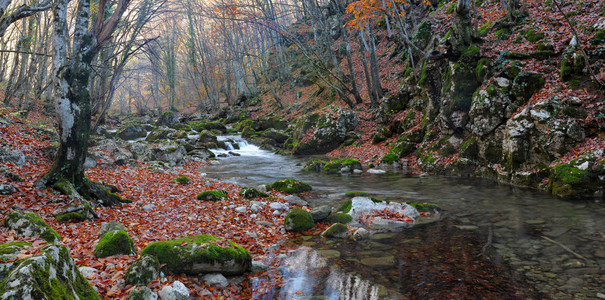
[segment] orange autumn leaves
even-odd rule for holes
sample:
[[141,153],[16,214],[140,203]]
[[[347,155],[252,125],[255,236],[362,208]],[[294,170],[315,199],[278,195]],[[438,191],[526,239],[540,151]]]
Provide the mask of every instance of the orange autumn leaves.
[[[401,7],[409,4],[404,0],[358,0],[360,1],[355,1],[349,4],[346,9],[346,13],[350,14],[354,17],[346,23],[347,27],[358,30],[365,27],[371,19],[380,18],[384,15],[395,17],[395,16],[404,17],[404,12]],[[427,0],[423,0],[424,4],[431,5],[430,1]]]

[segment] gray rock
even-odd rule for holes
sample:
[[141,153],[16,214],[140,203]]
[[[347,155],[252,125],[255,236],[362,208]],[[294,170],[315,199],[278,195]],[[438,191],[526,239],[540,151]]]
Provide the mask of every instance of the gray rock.
[[392,256],[386,256],[384,257],[366,257],[361,259],[361,263],[367,266],[376,267],[390,267],[394,265],[395,265],[395,258]]
[[157,258],[148,255],[144,255],[139,258],[133,262],[133,263],[127,270],[124,276],[126,285],[127,284],[138,286],[145,286],[150,282],[156,279],[160,275],[159,268],[160,266]]
[[124,140],[133,140],[146,137],[147,133],[146,129],[142,126],[138,125],[127,125],[118,130],[116,134],[117,136],[118,137]]
[[98,273],[98,270],[94,268],[85,266],[81,266],[83,267],[79,267],[79,270],[82,275],[86,278],[86,277],[90,277],[94,275],[96,273]]
[[23,166],[25,163],[25,156],[21,151],[15,150],[11,150],[4,148],[0,148],[0,162],[11,162],[16,164],[19,166]]
[[217,273],[212,273],[214,274],[207,274],[202,277],[202,280],[211,286],[223,289],[227,287],[229,283],[227,279],[221,274]]
[[92,158],[89,156],[87,156],[84,163],[84,168],[87,169],[93,168],[97,166],[97,162],[96,159]]
[[348,231],[348,226],[340,223],[335,223],[324,231],[321,234],[322,237],[335,238],[346,238]]
[[373,169],[369,169],[365,172],[372,174],[384,174],[387,172],[384,170],[377,169],[371,168]]
[[308,206],[308,202],[304,200],[297,196],[293,195],[289,195],[283,198],[286,200],[287,200],[289,204],[304,206]]
[[112,231],[122,230],[126,232],[127,232],[127,228],[119,222],[114,220],[113,220],[109,222],[103,222],[100,229],[99,233],[99,237],[103,236],[106,233]]
[[189,299],[189,291],[185,285],[179,281],[178,280],[173,282],[172,286],[177,300],[185,300]]
[[268,266],[263,263],[259,261],[252,261],[251,273],[252,272],[266,271],[268,270]]
[[146,211],[150,211],[154,209],[156,206],[153,204],[149,204],[145,205],[141,208]]
[[319,222],[323,220],[329,216],[331,212],[332,212],[330,207],[326,205],[323,205],[312,209],[310,212],[313,218],[314,222]]
[[256,212],[260,210],[261,208],[260,206],[256,204],[252,204],[251,207],[251,211]]
[[239,213],[246,213],[247,211],[246,207],[242,206],[235,208],[235,211]]
[[369,231],[364,228],[359,228],[353,232],[353,236],[355,240],[363,240],[368,239],[370,235]]
[[185,160],[187,155],[186,149],[182,146],[175,143],[159,143],[156,147],[152,149],[152,154],[156,159],[156,160],[171,164],[172,165],[179,165],[186,161]]
[[160,299],[163,300],[176,300],[176,294],[173,287],[171,286],[164,286],[159,292],[158,294]]
[[287,205],[279,202],[273,202],[269,204],[269,206],[271,209],[278,210],[286,211],[290,208]]
[[133,299],[152,300],[156,300],[158,299],[158,295],[152,291],[152,290],[147,287],[141,287],[143,288],[136,289],[131,291],[129,295],[129,299]]
[[270,227],[274,225],[273,223],[266,221],[257,221],[256,224],[263,226]]
[[3,195],[9,195],[18,192],[18,190],[15,186],[8,184],[0,184],[0,194]]
[[53,243],[61,240],[61,238],[57,232],[52,228],[38,215],[32,212],[26,211],[16,211],[6,216],[4,223],[5,227],[14,230],[19,236],[30,237],[39,236],[50,243]]

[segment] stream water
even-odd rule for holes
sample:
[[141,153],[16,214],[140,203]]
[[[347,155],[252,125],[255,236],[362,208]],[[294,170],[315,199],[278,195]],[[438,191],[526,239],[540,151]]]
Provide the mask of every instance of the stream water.
[[429,176],[425,178],[408,177],[401,174],[326,175],[299,171],[308,159],[277,155],[249,144],[237,136],[220,138],[240,145],[237,156],[219,157],[220,164],[208,166],[205,170],[207,176],[245,186],[255,186],[286,178],[294,178],[310,183],[319,197],[309,200],[312,206],[324,204],[337,206],[345,200],[344,193],[351,191],[362,191],[378,198],[402,201],[429,202],[437,204],[443,208],[442,220],[436,223],[421,225],[399,232],[376,233],[368,241],[357,241],[324,239],[314,236],[303,236],[287,242],[300,248],[283,259],[284,283],[270,293],[256,296],[263,299],[468,299],[539,299],[543,298],[564,299],[605,299],[605,205],[598,200],[588,199],[570,202],[557,199],[546,193],[503,185],[486,180]]

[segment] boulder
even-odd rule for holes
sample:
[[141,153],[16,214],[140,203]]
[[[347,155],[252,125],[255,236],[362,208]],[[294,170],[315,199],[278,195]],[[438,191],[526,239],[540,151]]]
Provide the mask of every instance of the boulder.
[[110,256],[123,255],[136,255],[136,251],[133,241],[124,230],[116,230],[105,233],[101,238],[95,249],[94,253],[96,257],[101,258]]
[[348,226],[340,223],[335,223],[327,229],[321,233],[322,238],[323,237],[334,238],[346,238],[348,231]]
[[[165,264],[166,269],[175,273],[183,273],[193,275],[205,273],[219,273],[227,275],[239,275],[249,270],[251,266],[252,259],[250,253],[245,249],[233,242],[209,235],[203,234],[201,235],[191,236],[173,240],[155,242],[151,243],[142,251],[142,255],[156,256],[160,264]],[[226,246],[221,246],[217,244],[223,244]]]
[[158,144],[150,150],[152,151],[151,158],[155,160],[161,161],[167,163],[171,165],[179,165],[183,163],[186,159],[187,153],[184,147],[175,143],[167,143],[161,142],[163,143]]
[[[468,125],[472,133],[480,137],[492,133],[496,127],[500,126],[506,119],[510,118],[518,106],[513,104],[509,96],[494,86],[489,86],[487,89],[481,90],[473,96],[472,104],[469,113],[470,121]],[[505,78],[500,78],[505,80]]]
[[212,273],[214,274],[207,274],[202,277],[203,281],[211,286],[216,287],[222,289],[226,288],[228,286],[229,282],[222,274],[216,273]]
[[162,127],[157,127],[152,130],[146,138],[145,141],[152,143],[158,141],[166,139],[170,139],[170,137],[174,137],[174,134],[178,133],[177,132],[177,130],[171,128],[160,126]]
[[339,108],[333,108],[332,111],[328,111],[323,114],[315,113],[303,116],[297,120],[293,135],[294,140],[298,142],[294,148],[293,153],[299,155],[320,154],[328,152],[335,149],[346,140],[347,132],[354,130],[358,122],[356,112]]
[[212,143],[217,144],[218,142],[217,136],[213,133],[212,132],[207,130],[204,130],[200,132],[198,139],[198,144],[206,145],[210,143]]
[[330,207],[326,205],[323,205],[312,209],[310,212],[315,223],[319,222],[323,220],[330,215],[331,211]]
[[178,121],[178,116],[176,112],[172,111],[165,111],[160,117],[156,123],[157,126],[164,126],[171,127],[175,125]]
[[140,138],[145,138],[147,134],[147,130],[142,126],[138,125],[128,125],[121,128],[116,132],[116,136],[122,139],[123,140],[134,140]]
[[18,192],[18,188],[12,185],[8,184],[0,184],[0,195],[9,195]]
[[16,211],[7,216],[4,221],[4,226],[15,231],[18,235],[26,237],[33,237],[38,236],[50,243],[61,242],[61,238],[57,231],[49,226],[38,214],[26,211]]
[[279,191],[290,194],[296,194],[312,190],[312,186],[304,182],[293,179],[287,178],[288,179],[279,180],[270,185],[270,188],[274,190]]
[[189,300],[189,291],[184,284],[177,280],[173,282],[172,286],[165,286],[159,291],[159,295],[162,300]]
[[227,192],[223,190],[208,190],[210,191],[205,191],[201,193],[199,193],[196,197],[196,199],[200,200],[211,201],[221,201],[226,199],[228,192]]
[[160,265],[158,260],[155,256],[143,255],[132,264],[127,270],[124,276],[125,283],[136,286],[144,286],[159,277],[160,273],[159,269]]
[[21,151],[15,150],[10,150],[6,148],[0,148],[0,162],[9,162],[14,163],[19,166],[23,166],[25,163],[25,156]]
[[94,289],[82,275],[76,267],[67,248],[61,245],[51,244],[43,249],[39,255],[32,256],[10,263],[0,264],[0,277],[2,280],[0,283],[0,293],[2,299],[79,299],[100,299]]
[[263,134],[263,136],[274,141],[279,144],[283,144],[289,137],[284,131],[278,130],[271,128],[272,129],[267,129]]
[[119,222],[114,220],[107,222],[102,222],[99,232],[98,236],[101,237],[106,233],[110,232],[111,231],[116,231],[121,230],[127,232],[127,231],[126,227]]
[[313,218],[311,215],[311,213],[305,210],[297,208],[292,208],[286,216],[284,220],[284,225],[286,230],[292,232],[300,232],[305,231],[312,228],[314,224]]
[[268,197],[268,194],[261,192],[256,189],[252,187],[245,187],[240,191],[239,195],[245,198]]
[[132,290],[128,296],[128,300],[156,300],[158,299],[158,295],[152,291],[152,290],[147,287],[140,287],[142,288]]
[[293,195],[289,195],[283,198],[289,203],[289,204],[303,206],[308,206],[308,202],[304,200],[297,196]]

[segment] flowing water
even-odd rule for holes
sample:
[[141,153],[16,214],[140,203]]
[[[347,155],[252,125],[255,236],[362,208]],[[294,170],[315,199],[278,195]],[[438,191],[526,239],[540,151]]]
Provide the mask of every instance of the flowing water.
[[[345,199],[344,193],[351,191],[364,191],[377,198],[403,201],[428,202],[440,205],[443,210],[441,222],[417,226],[400,232],[375,233],[368,241],[356,241],[325,239],[314,236],[303,236],[287,242],[300,248],[287,257],[283,257],[284,283],[269,294],[259,295],[258,298],[345,299],[535,299],[543,298],[564,299],[605,299],[605,205],[599,200],[561,201],[546,193],[503,185],[487,180],[441,177],[418,178],[395,174],[326,175],[299,171],[308,159],[277,155],[249,144],[237,136],[221,138],[241,147],[230,151],[241,155],[218,158],[220,163],[204,169],[210,177],[245,186],[255,186],[286,178],[294,178],[310,183],[319,197],[309,200],[312,206],[327,204],[337,207]],[[228,151],[215,151],[219,155]]]

